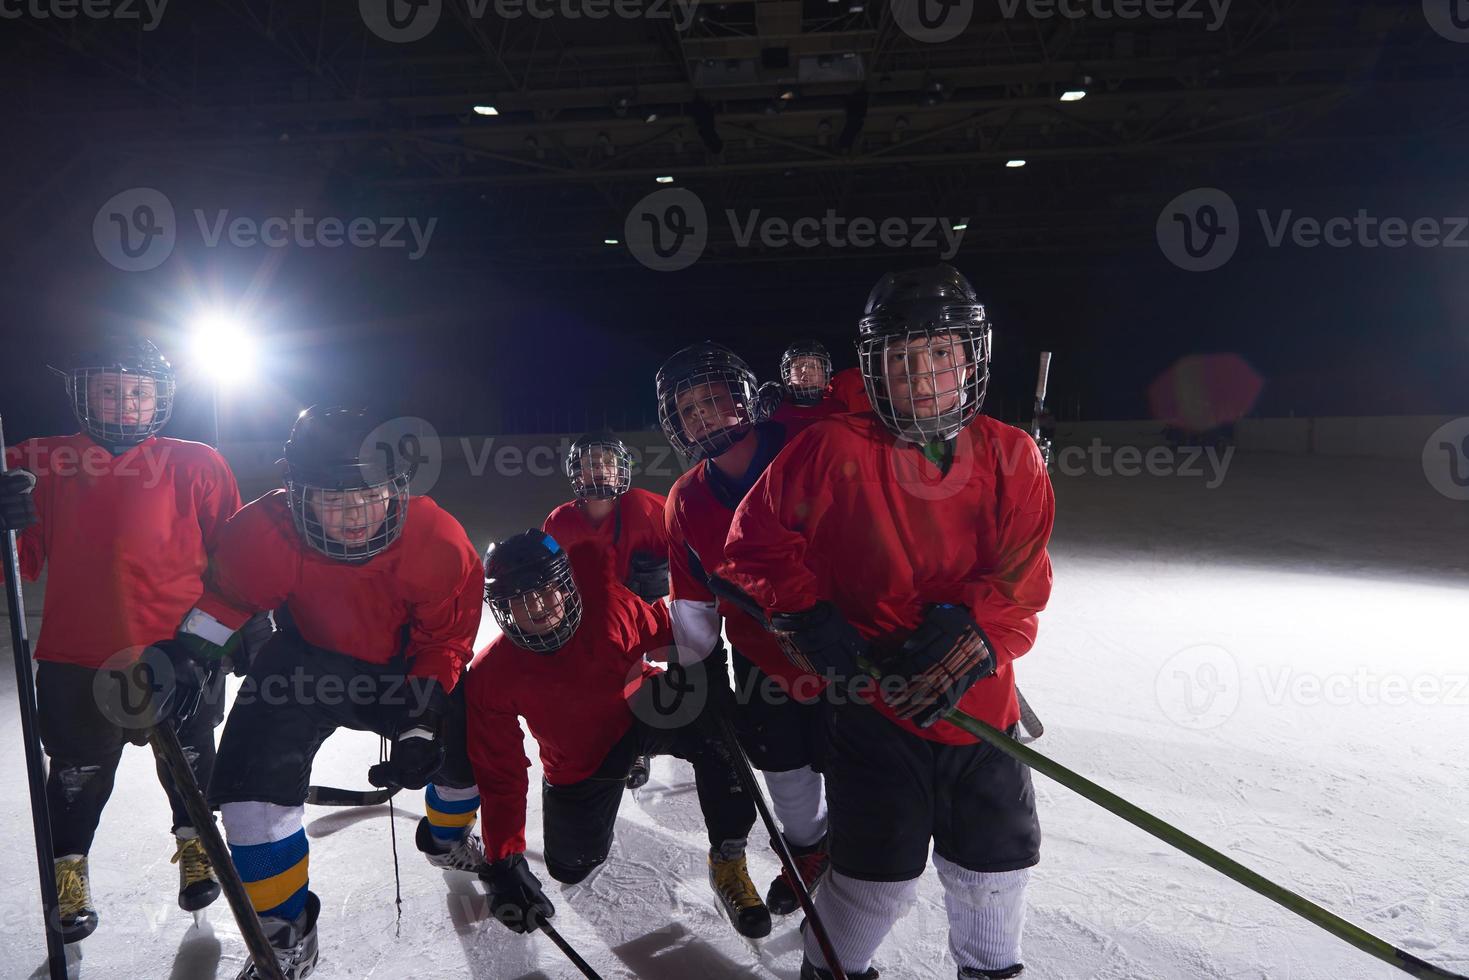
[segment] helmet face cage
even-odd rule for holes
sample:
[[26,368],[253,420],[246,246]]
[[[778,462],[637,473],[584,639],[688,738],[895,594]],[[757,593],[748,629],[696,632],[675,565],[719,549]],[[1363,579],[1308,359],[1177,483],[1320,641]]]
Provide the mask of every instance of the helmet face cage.
[[364,562],[389,548],[402,533],[408,505],[410,476],[404,473],[390,477],[387,481],[368,484],[364,481],[311,479],[294,473],[288,468],[286,478],[290,509],[298,531],[306,543],[315,550],[333,559],[349,562]]
[[567,454],[564,467],[566,475],[570,479],[574,495],[580,499],[610,499],[626,493],[631,486],[632,470],[632,454],[620,440],[593,439],[574,443]]
[[711,363],[677,378],[665,378],[660,374],[658,381],[659,420],[665,435],[673,446],[690,462],[720,456],[754,426],[756,419],[756,382],[752,372],[733,365]]
[[[550,654],[564,646],[576,632],[582,618],[583,604],[564,550],[546,561],[540,571],[530,570],[511,576],[515,581],[486,580],[486,600],[499,627],[517,646],[532,652]],[[528,623],[544,622],[551,625],[540,631],[523,629],[516,620]]]
[[991,334],[988,324],[976,326],[934,327],[863,337],[856,346],[866,389],[877,415],[898,438],[919,444],[952,438],[979,414],[988,386]]
[[[823,346],[817,343],[794,345],[784,352],[780,366],[781,381],[794,402],[803,405],[812,405],[820,401],[832,376],[833,367],[830,355]],[[815,382],[803,380],[799,382],[793,378],[793,370],[796,362],[803,359],[814,359],[819,362],[821,377]]]
[[75,367],[65,372],[66,388],[77,421],[91,437],[101,444],[113,446],[137,445],[161,431],[170,418],[176,389],[175,379],[171,371],[148,367],[129,367],[113,364]]

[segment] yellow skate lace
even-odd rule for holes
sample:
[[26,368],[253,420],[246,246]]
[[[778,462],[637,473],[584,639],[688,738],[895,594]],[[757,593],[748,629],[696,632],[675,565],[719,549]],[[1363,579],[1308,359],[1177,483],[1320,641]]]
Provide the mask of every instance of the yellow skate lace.
[[201,881],[214,880],[215,876],[210,862],[205,852],[201,841],[197,837],[178,841],[177,850],[170,862],[178,865],[181,861],[184,887],[190,886]]
[[749,875],[745,855],[737,858],[722,861],[711,858],[710,862],[715,888],[724,899],[735,908],[741,910],[761,905],[762,901]]
[[64,919],[74,918],[91,906],[91,900],[84,858],[59,862],[55,868],[60,916]]

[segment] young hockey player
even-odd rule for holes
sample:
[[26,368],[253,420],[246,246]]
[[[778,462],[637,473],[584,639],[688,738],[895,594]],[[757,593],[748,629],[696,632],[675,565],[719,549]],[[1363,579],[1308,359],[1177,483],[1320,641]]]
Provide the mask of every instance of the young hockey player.
[[466,682],[470,757],[484,802],[487,869],[483,874],[494,915],[513,932],[534,931],[534,915],[552,916],[555,910],[523,857],[528,765],[518,718],[524,718],[539,747],[543,769],[544,860],[551,877],[568,885],[582,881],[608,858],[628,764],[638,754],[671,754],[690,761],[709,838],[709,880],[721,906],[742,936],[767,936],[772,923],[748,876],[744,847],[756,815],[724,747],[696,716],[684,724],[655,725],[647,705],[668,703],[660,689],[668,676],[641,664],[645,654],[672,644],[666,605],[643,603],[617,581],[607,555],[586,541],[569,553],[544,531],[529,530],[491,547],[485,558],[485,598],[503,632],[478,656]]
[[779,383],[768,383],[761,387],[762,418],[780,422],[814,419],[840,413],[872,410],[863,390],[860,370],[852,368],[833,376],[831,356],[823,344],[815,340],[801,340],[788,347],[781,358]]
[[[0,480],[0,529],[17,531],[22,576],[31,580],[48,571],[41,630],[35,652],[40,737],[51,762],[46,788],[53,835],[61,933],[67,943],[83,939],[97,927],[99,917],[91,899],[87,858],[126,742],[145,739],[144,722],[105,710],[96,692],[112,689],[98,670],[125,670],[152,639],[172,632],[201,595],[207,559],[225,522],[241,505],[236,482],[225,460],[209,446],[158,436],[170,417],[176,386],[172,368],[150,341],[118,338],[72,360],[64,375],[72,410],[83,431],[74,435],[27,440],[7,452],[8,475]],[[157,772],[172,807],[181,908],[192,911],[206,907],[219,895],[219,885],[172,778],[160,762]],[[219,697],[177,732],[199,782],[206,784],[215,760],[214,727],[221,721]],[[209,680],[213,694],[222,689],[222,676]]]
[[[954,706],[1003,730],[1012,731],[1019,717],[1011,661],[1031,648],[1052,581],[1046,547],[1054,515],[1053,495],[1037,448],[1025,432],[979,414],[988,379],[990,326],[970,284],[955,269],[942,265],[883,277],[872,293],[860,326],[859,355],[875,414],[833,416],[797,435],[746,496],[732,524],[720,573],[759,602],[795,661],[847,679],[861,674],[855,658],[870,650],[886,679],[878,692],[868,683],[861,702],[831,699],[820,750],[830,809],[832,871],[815,901],[848,977],[876,977],[871,958],[917,888],[931,845],[949,916],[950,946],[962,979],[1020,976],[1025,887],[1040,844],[1029,770],[941,719]],[[802,978],[828,977],[810,936]]]
[[[474,872],[484,860],[472,828],[479,799],[463,748],[463,697],[455,691],[472,649],[482,612],[482,574],[478,557],[460,524],[427,497],[410,497],[407,463],[367,442],[378,421],[360,409],[312,407],[297,418],[285,447],[285,487],[253,500],[228,522],[219,536],[205,593],[185,619],[176,639],[159,642],[187,678],[189,660],[212,664],[239,625],[256,611],[275,609],[280,630],[253,661],[226,723],[209,796],[219,808],[233,858],[287,978],[296,980],[313,972],[318,958],[317,919],[321,902],[308,888],[308,848],[302,819],[313,759],[324,740],[338,727],[375,732],[392,742],[391,757],[368,773],[375,785],[426,789],[426,816],[418,825],[417,844],[433,865]],[[252,962],[241,978],[260,976]]]
[[615,555],[616,574],[630,590],[648,602],[654,602],[668,594],[668,546],[663,524],[664,497],[632,486],[632,455],[624,443],[612,432],[586,433],[572,443],[563,465],[576,499],[553,509],[541,528],[568,549],[583,541],[592,541]]
[[[826,811],[821,776],[811,769],[810,737],[817,717],[814,700],[821,686],[815,677],[804,676],[784,657],[771,636],[749,616],[717,606],[706,577],[724,558],[724,543],[738,503],[790,437],[808,423],[800,421],[753,423],[754,375],[743,360],[719,344],[703,343],[678,351],[658,371],[656,382],[660,421],[668,440],[694,465],[671,488],[666,511],[671,558],[670,610],[679,651],[723,661],[721,619],[732,644],[737,699],[733,721],[753,765],[764,772],[776,817],[806,885],[813,889],[827,864]],[[765,902],[774,914],[788,914],[799,906],[793,883],[784,872],[769,887]]]

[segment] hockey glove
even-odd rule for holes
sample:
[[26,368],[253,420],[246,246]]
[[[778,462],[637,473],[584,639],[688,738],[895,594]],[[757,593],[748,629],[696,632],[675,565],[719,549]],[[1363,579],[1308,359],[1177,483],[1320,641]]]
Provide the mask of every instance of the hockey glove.
[[491,911],[500,922],[513,932],[520,933],[535,931],[539,925],[539,920],[555,917],[555,910],[521,852],[492,862],[478,875],[485,882]]
[[660,730],[674,730],[691,726],[711,730],[716,727],[720,716],[729,711],[734,698],[728,677],[727,656],[722,643],[718,643],[710,654],[703,659],[687,665],[672,662],[667,669],[646,678],[629,697],[628,704],[635,717],[650,727]]
[[921,728],[929,727],[954,708],[972,685],[995,672],[996,662],[987,637],[965,608],[955,605],[941,604],[928,607],[923,620],[884,667],[889,676],[880,687],[884,701],[894,709],[898,718],[908,720]]
[[669,562],[667,557],[639,551],[632,554],[629,575],[625,583],[628,589],[650,604],[669,594]]
[[448,709],[448,696],[438,682],[422,678],[408,678],[412,682],[429,684],[428,696],[421,704],[410,708],[396,726],[389,761],[374,765],[368,772],[369,784],[385,788],[422,789],[443,764],[446,749],[442,741],[443,721]]
[[0,532],[11,531],[19,533],[38,522],[38,516],[32,493],[37,481],[36,475],[25,469],[14,469],[0,476]]
[[256,657],[275,632],[269,612],[260,612],[250,617],[237,632],[238,642],[230,645],[225,661],[226,665],[236,677],[245,677]]
[[772,613],[769,617],[770,624],[788,659],[801,671],[837,680],[859,676],[862,672],[857,661],[867,654],[868,644],[835,606],[828,601],[820,601],[809,609],[796,613]]
[[135,677],[151,688],[153,724],[168,723],[176,729],[190,720],[198,710],[204,692],[215,675],[216,666],[201,662],[192,646],[176,637],[154,643],[144,650],[135,669]]

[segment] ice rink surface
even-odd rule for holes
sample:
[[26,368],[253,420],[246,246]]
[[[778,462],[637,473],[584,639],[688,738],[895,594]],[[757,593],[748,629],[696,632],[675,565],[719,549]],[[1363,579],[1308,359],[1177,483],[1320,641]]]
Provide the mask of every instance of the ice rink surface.
[[[1054,591],[1035,649],[1017,665],[1021,685],[1049,728],[1035,748],[1418,956],[1469,973],[1469,507],[1435,493],[1418,463],[1236,454],[1217,488],[1196,477],[1058,476]],[[1024,959],[1036,980],[1155,978],[1334,980],[1403,976],[1040,776],[1036,777],[1045,845],[1029,894]],[[551,883],[540,864],[540,805],[532,790],[529,855],[557,907],[557,926],[604,977],[679,980],[767,977],[795,980],[799,964],[798,915],[779,920],[770,938],[754,943],[736,936],[716,908],[705,875],[705,842],[687,765],[659,758],[648,786],[623,801],[612,859],[588,881],[570,888]],[[546,937],[513,935],[491,920],[475,880],[429,869],[411,843],[423,799],[403,792],[395,813],[403,905],[396,907],[388,809],[308,809],[312,888],[322,897],[320,978],[558,978],[579,976]],[[82,944],[74,975],[95,978],[234,978],[245,956],[223,900],[200,929],[177,906],[168,810],[146,749],[128,749],[90,859],[100,929]],[[27,977],[44,959],[24,764],[7,632],[0,684],[0,737],[7,748],[0,793],[0,976]],[[445,473],[432,495],[463,521],[477,545],[536,523],[567,494],[561,479]],[[941,891],[932,870],[875,961],[885,978],[953,978]],[[342,731],[319,754],[313,781],[359,788],[378,753],[377,737]],[[750,846],[752,872],[762,891],[778,867],[759,824]],[[41,588],[29,588],[31,635],[39,629]]]

